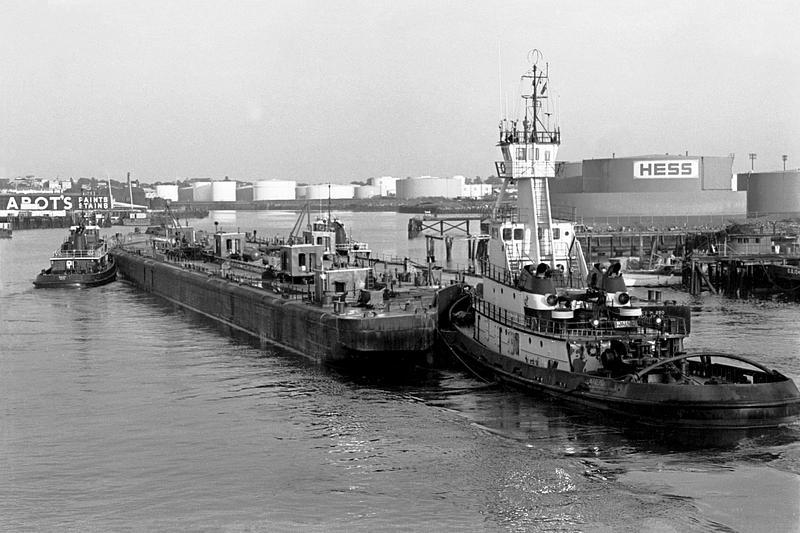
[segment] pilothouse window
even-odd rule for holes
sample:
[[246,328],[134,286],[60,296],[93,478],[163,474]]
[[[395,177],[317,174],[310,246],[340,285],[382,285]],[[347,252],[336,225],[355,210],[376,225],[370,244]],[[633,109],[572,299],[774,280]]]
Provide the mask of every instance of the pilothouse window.
[[524,229],[520,228],[515,228],[514,231],[514,240],[518,240],[520,241],[524,239]]
[[512,229],[510,228],[503,228],[503,234],[502,238],[505,242],[512,239]]
[[526,152],[525,147],[518,147],[517,150],[517,160],[525,160],[526,158]]

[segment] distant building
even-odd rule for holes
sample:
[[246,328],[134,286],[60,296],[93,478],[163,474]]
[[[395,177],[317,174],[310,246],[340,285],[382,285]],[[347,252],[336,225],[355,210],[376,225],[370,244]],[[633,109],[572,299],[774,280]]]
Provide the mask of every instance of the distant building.
[[173,201],[177,202],[179,199],[179,194],[178,192],[179,188],[177,184],[157,184],[155,187],[156,196],[165,200]]
[[478,199],[493,195],[493,188],[491,184],[478,183],[474,184],[464,184],[461,197],[473,199]]

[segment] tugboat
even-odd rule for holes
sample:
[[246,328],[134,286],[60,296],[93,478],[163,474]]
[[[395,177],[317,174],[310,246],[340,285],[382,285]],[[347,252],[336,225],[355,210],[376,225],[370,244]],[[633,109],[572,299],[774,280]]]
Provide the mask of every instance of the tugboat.
[[496,163],[498,174],[504,181],[501,197],[509,184],[518,187],[517,210],[502,209],[502,198],[498,199],[489,226],[489,237],[476,273],[481,280],[473,287],[461,283],[439,291],[439,334],[444,342],[468,369],[531,390],[540,391],[577,405],[598,409],[642,424],[680,428],[742,429],[780,426],[794,420],[800,413],[800,393],[791,379],[748,358],[717,353],[686,353],[683,341],[690,332],[690,309],[672,302],[635,301],[628,293],[619,263],[603,271],[598,264],[586,273],[579,246],[572,238],[575,230],[569,222],[554,222],[551,216],[548,181],[554,177],[556,153],[561,139],[559,127],[550,127],[546,104],[549,67],[541,64],[541,54],[534,50],[529,56],[532,66],[522,77],[525,118],[521,121],[501,121],[499,144],[504,159]]
[[69,236],[65,241],[53,254],[50,260],[50,268],[41,271],[32,284],[38,288],[81,287],[91,287],[103,285],[116,280],[116,265],[113,259],[108,253],[108,245],[100,236],[100,227],[96,225],[87,225],[83,224],[71,226]]

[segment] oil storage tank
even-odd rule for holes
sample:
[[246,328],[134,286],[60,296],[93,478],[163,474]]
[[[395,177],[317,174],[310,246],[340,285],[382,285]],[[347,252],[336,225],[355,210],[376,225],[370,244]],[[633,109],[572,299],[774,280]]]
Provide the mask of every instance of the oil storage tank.
[[355,188],[355,193],[354,197],[357,199],[367,199],[372,198],[377,196],[381,196],[381,191],[379,186],[369,185],[363,185]]
[[196,181],[192,183],[193,195],[193,200],[196,202],[208,202],[212,201],[212,187],[210,181]]
[[215,181],[211,183],[211,201],[216,202],[236,202],[236,191],[237,181],[226,180],[228,181]]
[[309,200],[318,200],[331,198],[332,199],[352,199],[354,196],[354,185],[332,184],[314,184],[306,187],[306,193],[305,198]]
[[654,223],[699,224],[709,220],[724,221],[729,216],[744,216],[746,209],[746,197],[744,192],[732,190],[733,156],[697,156],[688,154],[682,155],[659,154],[584,160],[580,162],[559,162],[556,167],[556,177],[549,182],[551,201],[554,208],[569,208],[580,218],[589,223],[606,221],[610,224]]
[[800,170],[793,170],[789,171],[765,172],[748,173],[746,179],[747,216],[752,217],[776,215],[789,217],[800,216]]
[[177,184],[157,184],[155,187],[156,196],[165,200],[168,200],[176,202],[179,201],[179,194],[178,190],[179,188]]
[[432,197],[455,198],[459,197],[463,194],[464,176],[457,176],[449,178],[444,178],[429,176],[420,176],[418,177],[402,179],[396,182],[396,194],[398,199],[405,200],[424,197]]
[[260,201],[287,200],[294,200],[296,197],[296,191],[297,185],[295,180],[262,180],[254,182],[253,189],[253,201]]

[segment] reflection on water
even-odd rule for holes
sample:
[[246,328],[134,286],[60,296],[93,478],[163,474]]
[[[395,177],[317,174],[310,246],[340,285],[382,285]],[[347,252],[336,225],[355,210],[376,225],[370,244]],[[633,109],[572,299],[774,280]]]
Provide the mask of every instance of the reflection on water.
[[[799,426],[747,434],[674,433],[636,428],[532,394],[479,382],[457,368],[423,369],[385,379],[319,368],[297,357],[240,342],[122,282],[84,291],[34,291],[30,281],[62,238],[62,230],[16,232],[12,241],[0,242],[0,287],[5,305],[0,306],[0,424],[0,469],[0,517],[8,530],[235,530],[372,531],[387,529],[465,531],[716,531],[796,531],[800,456]],[[798,307],[774,302],[752,303],[707,297],[696,299],[691,347],[751,354],[795,377],[800,375]],[[407,216],[388,213],[339,215],[356,237],[416,258],[424,254],[424,241],[405,239]],[[286,234],[296,221],[294,213],[228,212],[224,224],[265,235]],[[200,228],[213,230],[213,218],[197,221]],[[668,298],[690,301],[683,293]]]

